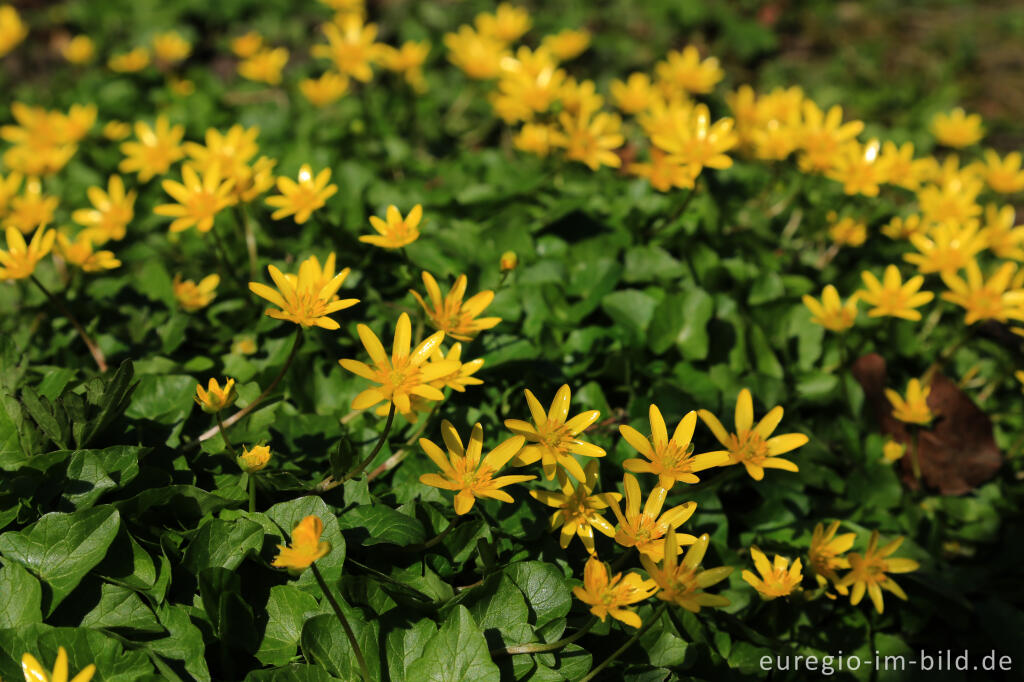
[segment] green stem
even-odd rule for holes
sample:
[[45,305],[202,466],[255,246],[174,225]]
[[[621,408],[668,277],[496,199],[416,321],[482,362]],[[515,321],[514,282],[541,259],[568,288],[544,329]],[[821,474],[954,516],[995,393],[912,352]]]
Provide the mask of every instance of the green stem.
[[226,248],[218,231],[214,227],[210,232],[212,233],[216,251],[223,270],[228,277],[242,290],[246,290],[247,286],[240,278],[228,258]]
[[430,549],[443,541],[466,517],[459,516],[455,519],[442,531],[427,541],[407,546],[401,549],[406,552],[421,552]]
[[440,402],[435,402],[431,410],[426,416],[423,421],[406,441],[403,446],[380,465],[373,470],[368,475],[367,480],[371,481],[382,474],[398,465],[411,452],[416,441],[423,434],[431,420]]
[[66,304],[48,290],[33,273],[30,277],[31,281],[39,288],[49,301],[58,308],[65,317],[70,321],[85,344],[97,365],[98,369],[102,373],[106,372],[108,368],[104,354],[85,330]]
[[916,424],[910,427],[912,431],[911,444],[911,449],[910,454],[913,474],[916,482],[920,485],[922,475],[919,460],[919,437],[920,429]]
[[501,648],[493,649],[489,652],[491,656],[510,656],[520,654],[532,654],[558,650],[576,641],[588,633],[590,630],[598,621],[598,617],[592,617],[584,627],[569,636],[547,644],[535,643],[531,643]]
[[396,410],[395,403],[392,401],[390,405],[384,429],[373,450],[368,457],[361,461],[357,467],[346,474],[337,484],[342,484],[346,481],[358,476],[375,458],[382,448],[390,432],[394,419]]
[[655,622],[659,620],[661,616],[666,610],[668,606],[668,602],[663,602],[655,611],[630,638],[627,642],[620,647],[589,673],[586,677],[582,678],[581,682],[588,682],[596,677],[598,674],[612,663],[623,653],[636,642],[643,633]]
[[255,476],[251,472],[248,476],[249,510],[250,513],[255,513],[256,509],[256,491]]
[[249,260],[250,280],[256,280],[259,274],[258,259],[258,250],[255,235],[248,217],[244,204],[240,203],[236,206],[234,214],[235,218],[240,227],[244,237],[248,253]]
[[[223,428],[228,428],[252,412],[276,387],[281,380],[296,357],[302,341],[302,327],[298,326],[291,350],[285,362],[278,373],[264,391],[250,404],[223,421]],[[201,443],[211,438],[218,433],[219,426],[208,430],[201,435],[197,442]]]
[[233,458],[237,458],[237,453],[228,436],[226,430],[223,420],[221,418],[219,410],[215,415],[218,430],[221,435],[230,454]]
[[372,678],[367,667],[363,654],[348,621],[325,581],[314,561],[311,565],[314,576],[317,582],[338,618],[351,645],[361,672],[361,676],[365,682],[372,682]]

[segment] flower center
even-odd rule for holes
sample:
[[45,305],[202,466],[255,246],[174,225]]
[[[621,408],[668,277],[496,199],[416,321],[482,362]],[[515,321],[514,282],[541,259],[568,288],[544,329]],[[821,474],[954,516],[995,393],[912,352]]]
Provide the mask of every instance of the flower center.
[[728,449],[733,463],[746,462],[759,465],[768,455],[768,449],[763,437],[754,430],[750,430],[743,434],[730,434]]

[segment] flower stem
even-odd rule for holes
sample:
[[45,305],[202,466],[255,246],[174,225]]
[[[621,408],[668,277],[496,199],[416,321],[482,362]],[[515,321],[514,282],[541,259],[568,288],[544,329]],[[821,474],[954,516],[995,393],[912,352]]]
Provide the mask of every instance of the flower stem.
[[235,269],[229,261],[226,249],[220,234],[215,227],[209,231],[212,233],[218,258],[225,273],[241,290],[245,291],[247,288],[245,284],[238,275]]
[[255,477],[250,472],[248,481],[249,507],[249,513],[255,513],[256,509],[256,490]]
[[582,678],[581,682],[588,682],[593,679],[638,640],[641,635],[655,622],[660,620],[661,615],[667,610],[668,602],[663,602],[655,611],[630,638],[630,639],[589,673],[586,677]]
[[392,427],[396,410],[395,403],[392,401],[390,405],[384,429],[373,450],[368,457],[361,461],[357,467],[346,474],[338,483],[339,485],[359,475],[375,458],[382,448]]
[[919,460],[919,437],[920,429],[916,425],[912,425],[911,450],[910,452],[912,469],[915,480],[920,485],[922,475]]
[[258,252],[256,238],[247,214],[244,204],[240,203],[235,206],[234,216],[243,233],[248,253],[249,261],[250,279],[256,280],[259,273],[258,262]]
[[356,659],[359,666],[362,678],[366,682],[372,682],[372,678],[369,673],[363,654],[348,621],[325,581],[315,562],[311,566],[314,576],[317,582],[338,618],[351,645]]
[[584,636],[598,621],[598,617],[592,617],[585,626],[569,636],[550,643],[531,643],[501,648],[493,649],[489,652],[491,656],[510,656],[520,654],[528,654],[541,653],[560,649],[567,645],[572,643]]
[[223,421],[221,418],[219,411],[215,415],[218,430],[221,435],[230,454],[233,458],[237,458],[237,453],[230,440],[226,432],[226,429]]
[[51,303],[57,307],[66,318],[70,321],[85,344],[97,365],[98,368],[101,373],[107,372],[108,368],[104,354],[65,304],[45,287],[33,273],[30,278],[35,285],[40,289]]
[[437,408],[440,403],[438,401],[434,406],[414,432],[406,441],[403,446],[377,467],[368,474],[367,480],[371,481],[375,478],[398,465],[412,450],[413,446],[419,437],[426,429]]
[[297,355],[302,342],[302,327],[298,326],[291,350],[285,362],[276,376],[263,392],[250,404],[223,421],[222,427],[219,425],[208,430],[199,437],[198,442],[203,442],[211,438],[218,433],[218,429],[230,427],[253,411],[274,390],[285,374]]

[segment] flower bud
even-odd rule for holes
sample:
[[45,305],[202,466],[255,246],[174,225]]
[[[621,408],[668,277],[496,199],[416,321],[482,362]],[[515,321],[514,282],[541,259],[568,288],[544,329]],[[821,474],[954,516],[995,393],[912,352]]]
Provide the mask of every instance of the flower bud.
[[255,446],[250,450],[243,447],[242,455],[236,459],[241,469],[247,474],[251,474],[261,470],[267,465],[271,457],[271,453],[269,447],[265,445]]
[[517,254],[513,251],[505,251],[500,258],[500,270],[503,272],[508,272],[515,269],[518,264]]
[[201,384],[197,384],[195,400],[205,412],[214,414],[232,405],[237,397],[233,379],[227,379],[222,389],[216,379],[211,378],[208,383],[208,387],[205,391]]

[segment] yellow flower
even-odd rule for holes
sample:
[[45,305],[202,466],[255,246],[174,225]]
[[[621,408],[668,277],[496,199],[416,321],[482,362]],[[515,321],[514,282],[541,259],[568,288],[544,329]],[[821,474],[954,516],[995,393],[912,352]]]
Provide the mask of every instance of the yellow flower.
[[984,133],[981,116],[977,114],[967,115],[963,108],[958,107],[947,113],[936,113],[931,122],[930,129],[938,142],[946,146],[956,148],[962,148],[970,146],[980,141]]
[[558,134],[556,127],[550,124],[525,123],[513,139],[513,146],[522,151],[534,154],[540,157],[546,157],[550,151]]
[[590,612],[604,622],[608,615],[634,628],[640,628],[642,621],[635,611],[624,607],[646,600],[657,592],[656,582],[649,579],[645,580],[639,574],[631,572],[624,577],[620,572],[609,578],[608,567],[595,555],[591,555],[585,565],[583,585],[574,587],[572,592],[582,602],[590,606]]
[[231,352],[241,355],[253,355],[258,349],[254,336],[248,335],[242,335],[236,339],[231,348]]
[[361,242],[369,243],[382,248],[395,249],[403,247],[415,241],[420,235],[418,228],[422,215],[422,207],[419,203],[411,209],[404,219],[395,205],[388,206],[385,216],[386,221],[376,216],[371,216],[369,220],[372,227],[377,231],[379,235],[363,235],[358,237]]
[[289,58],[289,52],[287,48],[279,47],[277,48],[261,50],[238,65],[238,72],[242,77],[253,81],[266,83],[270,85],[278,85],[282,79],[281,73]]
[[182,167],[182,182],[166,179],[162,181],[162,187],[177,203],[157,205],[154,209],[154,214],[175,218],[169,228],[172,233],[183,231],[194,225],[199,232],[209,232],[213,227],[215,218],[221,210],[235,203],[235,199],[231,194],[234,184],[234,179],[223,179],[218,165],[214,164],[203,169],[201,178],[192,164],[185,163]]
[[297,274],[284,274],[274,265],[268,266],[268,271],[278,290],[257,282],[249,282],[250,291],[276,305],[279,309],[268,308],[264,314],[275,319],[289,321],[304,327],[316,326],[330,330],[336,330],[341,326],[327,315],[356,305],[360,300],[353,298],[339,300],[337,293],[351,271],[348,267],[335,274],[335,255],[332,251],[322,266],[316,256],[311,256],[301,263]]
[[338,100],[349,90],[349,79],[345,76],[332,72],[326,72],[316,79],[303,79],[299,84],[300,91],[307,100],[314,106],[319,108]]
[[518,255],[513,251],[506,251],[501,254],[499,261],[499,267],[502,273],[506,273],[515,269],[518,264]]
[[1024,370],[1019,370],[1014,373],[1015,377],[1020,384],[1024,385]]
[[175,298],[182,309],[188,312],[194,312],[205,307],[211,303],[216,296],[215,291],[220,281],[220,277],[216,274],[208,275],[197,284],[192,280],[182,280],[180,274],[175,274],[172,285]]
[[122,173],[137,172],[139,182],[148,182],[152,177],[166,173],[172,164],[185,156],[181,146],[181,141],[184,134],[184,127],[178,123],[172,127],[165,116],[159,116],[152,128],[146,123],[139,121],[134,124],[136,140],[122,143],[120,149],[125,156],[118,166]]
[[720,582],[728,577],[733,571],[733,567],[720,567],[704,570],[697,570],[705,555],[709,544],[709,534],[702,534],[687,551],[681,562],[678,557],[680,550],[675,530],[671,530],[665,535],[664,560],[660,567],[644,554],[639,557],[644,568],[661,590],[657,595],[659,599],[674,603],[694,613],[700,612],[701,607],[724,607],[731,603],[726,597],[705,593],[704,589]]
[[680,90],[695,94],[705,94],[711,92],[715,85],[722,80],[724,73],[717,58],[710,57],[702,61],[696,46],[688,46],[681,51],[670,51],[665,60],[656,64],[655,69],[659,85],[667,97]]
[[881,232],[891,239],[896,240],[909,239],[913,236],[919,234],[925,234],[928,229],[928,225],[924,222],[919,214],[913,214],[905,218],[897,216],[892,218],[889,222],[882,226]]
[[119,175],[111,175],[108,181],[107,192],[97,185],[87,188],[87,197],[94,208],[76,210],[71,214],[74,221],[86,228],[85,232],[98,246],[109,240],[120,240],[124,238],[127,224],[134,218],[134,205],[137,194],[135,190],[126,192],[124,183]]
[[403,43],[400,48],[393,48],[389,46],[381,46],[381,63],[388,70],[402,74],[407,84],[417,92],[425,92],[427,88],[422,69],[424,63],[430,51],[430,43],[426,41],[418,42],[409,40]]
[[[867,224],[862,220],[857,220],[848,216],[842,218],[830,225],[828,232],[830,237],[835,244],[843,246],[851,246],[855,247],[863,245],[867,238]],[[829,220],[835,220],[837,216],[832,211],[829,215]]]
[[15,9],[9,5],[0,6],[0,57],[4,56],[8,53],[27,36],[28,30]]
[[756,547],[750,547],[750,553],[760,577],[748,570],[743,570],[741,575],[744,580],[758,591],[767,600],[790,595],[794,590],[798,590],[802,577],[802,565],[800,559],[796,559],[790,564],[788,559],[779,555],[775,556],[774,560],[771,564],[764,553]]
[[860,290],[855,294],[865,303],[874,307],[867,311],[869,317],[891,316],[916,321],[921,319],[921,315],[917,308],[931,301],[934,297],[934,293],[919,291],[925,277],[919,275],[915,276],[903,283],[898,267],[891,264],[886,268],[881,283],[874,274],[864,270],[861,275],[866,288]]
[[149,65],[150,59],[149,51],[143,47],[136,47],[128,52],[120,53],[111,56],[108,62],[108,67],[112,70],[119,73],[130,73],[140,71]]
[[504,420],[505,426],[514,433],[525,436],[530,442],[517,457],[515,464],[520,467],[541,460],[545,478],[549,480],[554,478],[557,467],[563,467],[572,477],[581,482],[586,480],[584,470],[572,455],[577,454],[587,457],[603,457],[606,453],[603,448],[580,440],[575,437],[584,431],[600,417],[599,410],[585,411],[568,420],[571,392],[567,383],[558,389],[547,413],[529,388],[524,391],[533,422],[512,419]]
[[195,85],[192,80],[180,78],[176,76],[170,76],[167,82],[169,89],[176,95],[184,97],[191,95],[195,92]]
[[131,134],[131,125],[126,122],[118,120],[111,120],[104,125],[102,132],[104,137],[112,141],[119,141]]
[[210,378],[208,382],[208,388],[204,389],[202,385],[197,383],[195,401],[199,404],[203,411],[212,414],[219,412],[231,406],[237,398],[237,393],[234,379],[227,378],[222,388],[216,378]]
[[364,24],[362,16],[355,14],[341,15],[335,23],[325,24],[322,30],[329,43],[316,45],[312,49],[312,56],[333,60],[336,69],[343,74],[365,83],[372,79],[372,64],[380,59],[382,45],[376,42],[378,27],[372,23]]
[[738,397],[735,412],[736,433],[728,433],[717,418],[706,409],[697,411],[700,417],[726,449],[730,464],[742,463],[750,476],[756,480],[762,480],[765,468],[776,468],[794,472],[798,471],[797,464],[777,456],[805,445],[809,439],[805,434],[793,433],[770,437],[781,421],[784,409],[780,406],[773,407],[754,427],[752,399],[749,389],[743,388]]
[[482,367],[485,361],[482,357],[465,363],[461,362],[461,356],[462,348],[461,343],[455,342],[445,356],[440,346],[435,349],[431,359],[434,362],[445,360],[457,362],[457,367],[448,374],[442,376],[433,381],[432,385],[439,389],[447,387],[459,392],[464,392],[466,387],[470,385],[482,385],[483,381],[472,376]]
[[857,119],[843,124],[843,114],[841,106],[833,105],[826,114],[811,99],[805,99],[802,104],[802,118],[800,140],[801,155],[798,160],[800,168],[805,172],[826,173],[832,169],[839,150],[849,143],[855,140],[863,129],[863,123]]
[[429,472],[419,477],[420,482],[426,485],[447,490],[458,491],[454,499],[455,512],[459,515],[464,515],[472,509],[476,499],[488,498],[510,503],[515,501],[502,487],[535,479],[534,475],[511,475],[494,477],[523,446],[525,440],[521,435],[508,438],[481,459],[483,443],[483,430],[479,422],[473,426],[468,447],[464,447],[460,437],[451,423],[445,419],[441,426],[443,441],[447,449],[447,453],[427,438],[419,438],[419,445],[444,475]]
[[858,553],[851,553],[849,557],[850,571],[838,584],[844,587],[852,586],[850,593],[850,604],[857,605],[867,592],[878,613],[882,613],[884,607],[882,589],[888,590],[902,600],[906,600],[907,596],[900,586],[886,574],[911,573],[919,568],[918,562],[908,558],[886,558],[899,548],[904,538],[900,536],[881,548],[877,548],[879,536],[878,531],[873,531],[866,552],[862,555]]
[[906,445],[897,442],[893,440],[887,440],[883,447],[883,457],[884,461],[891,463],[899,460],[906,454]]
[[980,170],[987,184],[992,190],[1000,193],[1009,194],[1020,192],[1024,189],[1024,172],[1021,168],[1023,155],[1019,152],[1008,153],[1001,161],[997,152],[990,149],[985,151],[985,161]]
[[[635,477],[625,473],[623,480],[624,484],[626,509],[624,515],[617,501],[611,500],[611,508],[618,522],[614,539],[620,545],[626,547],[634,547],[655,562],[663,559],[664,546],[663,537],[670,529],[674,530],[692,516],[696,508],[696,502],[688,502],[674,507],[661,514],[668,490],[660,486],[653,489],[641,511],[642,493]],[[679,534],[677,538],[680,544],[689,545],[696,541],[696,537],[688,534]]]
[[449,61],[471,78],[481,80],[496,78],[501,72],[501,61],[508,55],[507,44],[490,36],[479,34],[470,25],[459,26],[458,33],[445,33],[443,41],[449,52],[448,57]]
[[928,162],[923,159],[914,160],[914,144],[909,142],[899,146],[889,140],[882,145],[878,163],[884,170],[885,183],[897,186],[913,191],[919,187],[922,174],[921,170]]
[[728,457],[721,454],[693,454],[692,437],[696,426],[697,414],[693,411],[688,412],[679,422],[670,440],[661,412],[655,404],[650,404],[649,419],[651,426],[651,439],[647,438],[631,426],[621,425],[618,430],[627,443],[647,459],[631,458],[624,461],[623,466],[626,470],[636,473],[652,473],[659,476],[659,486],[669,491],[676,482],[698,483],[699,479],[695,473],[728,463]]
[[606,509],[610,503],[621,499],[621,493],[606,493],[592,494],[598,480],[598,460],[591,460],[587,465],[584,477],[574,486],[563,468],[558,470],[557,477],[562,493],[546,490],[530,490],[531,496],[544,504],[557,509],[551,516],[551,530],[560,528],[560,547],[567,548],[574,534],[579,536],[589,554],[595,554],[594,536],[593,532],[594,528],[609,537],[615,536],[615,528],[600,514],[601,510]]
[[172,30],[158,34],[153,38],[152,43],[153,51],[157,61],[167,63],[175,63],[183,60],[187,58],[191,52],[192,47],[190,42],[183,37],[177,32]]
[[409,290],[423,309],[431,326],[460,341],[470,341],[482,331],[492,328],[501,322],[501,318],[494,317],[477,318],[493,300],[494,292],[490,290],[481,291],[463,302],[468,280],[464,273],[458,277],[447,295],[443,296],[435,279],[429,272],[423,270],[422,277],[430,304],[416,291]]
[[285,568],[293,575],[299,575],[314,562],[327,555],[331,550],[331,543],[320,539],[324,528],[323,522],[319,517],[311,515],[302,519],[294,528],[291,535],[291,546],[278,545],[279,555],[272,561],[271,566]]
[[95,104],[84,105],[74,104],[66,114],[59,111],[51,111],[38,107],[31,107],[19,102],[13,102],[9,108],[18,125],[5,125],[0,128],[0,136],[14,145],[3,154],[4,164],[11,170],[18,171],[28,175],[47,175],[55,173],[64,167],[77,150],[77,143],[86,135],[95,121],[97,109]]
[[985,211],[985,224],[980,234],[984,237],[987,248],[1000,259],[1010,259],[1024,262],[1024,226],[1015,226],[1015,211],[1013,206],[1007,205],[1000,207],[994,204],[988,204]]
[[63,57],[69,62],[73,64],[84,64],[92,60],[95,51],[93,41],[86,35],[78,35],[69,39],[61,45],[60,50]]
[[905,398],[892,389],[886,388],[885,394],[891,405],[893,417],[902,422],[911,424],[926,425],[934,419],[936,415],[928,406],[927,399],[930,393],[931,387],[922,387],[920,381],[915,378],[909,381]]
[[885,168],[878,160],[879,144],[877,140],[871,140],[867,145],[862,145],[854,140],[846,143],[836,153],[830,170],[826,172],[827,177],[842,183],[845,195],[859,194],[871,197],[878,196],[879,186],[885,179]]
[[487,13],[481,13],[477,15],[474,24],[481,35],[488,36],[505,43],[510,43],[518,39],[530,29],[532,21],[527,10],[522,7],[516,7],[507,3],[500,3],[493,14]]
[[566,158],[586,164],[592,170],[596,170],[603,165],[618,169],[621,164],[620,156],[611,151],[623,145],[624,138],[620,131],[621,127],[621,120],[618,115],[602,112],[598,113],[591,118],[591,111],[583,109],[575,115],[563,111],[558,118],[561,129],[556,134],[552,144],[566,149]]
[[651,159],[650,163],[632,163],[627,166],[627,172],[646,178],[653,188],[661,192],[667,192],[675,188],[693,188],[701,167],[682,163],[678,157],[669,155],[657,148],[652,147],[650,151]]
[[430,383],[449,374],[459,368],[456,360],[430,361],[431,356],[444,337],[444,333],[439,331],[428,337],[411,351],[411,322],[407,313],[402,313],[396,325],[391,356],[387,355],[380,340],[367,325],[359,324],[357,330],[361,341],[373,363],[373,367],[353,359],[339,359],[339,364],[347,370],[378,385],[359,393],[352,402],[351,409],[360,410],[371,407],[383,401],[393,402],[397,410],[404,415],[412,415],[411,398],[417,396],[430,400],[439,401],[444,399],[444,394]]
[[233,179],[232,194],[236,200],[249,202],[273,186],[274,180],[272,171],[276,161],[264,156],[249,166],[249,161],[258,153],[259,147],[256,142],[259,132],[258,127],[245,128],[236,123],[225,134],[213,128],[208,128],[205,134],[205,144],[187,142],[182,145],[183,150],[192,158],[191,162],[199,172],[203,172],[216,165],[225,179]]
[[263,39],[261,35],[253,30],[243,35],[233,38],[231,42],[231,50],[237,56],[243,59],[251,57],[261,50],[263,46]]
[[912,236],[910,240],[919,253],[904,254],[904,260],[917,266],[919,272],[923,274],[936,273],[954,273],[965,266],[980,252],[985,248],[986,237],[979,233],[976,220],[961,226],[951,222],[939,224],[931,229],[927,235],[921,234]]
[[917,198],[920,212],[926,221],[933,223],[954,222],[960,224],[964,224],[981,214],[982,209],[976,200],[983,187],[983,183],[975,179],[955,177],[939,184],[928,185],[917,191]]
[[625,114],[635,115],[649,108],[656,95],[652,89],[650,76],[645,73],[636,72],[631,74],[625,81],[616,79],[611,82],[610,89],[611,95],[616,107]]
[[854,294],[844,304],[839,296],[838,291],[833,285],[829,284],[824,288],[820,302],[809,295],[804,295],[802,299],[803,303],[812,313],[811,321],[833,332],[842,332],[854,326],[858,311],[857,307],[859,298],[858,294]]
[[61,256],[67,263],[79,267],[85,272],[98,272],[117,268],[122,264],[110,250],[94,251],[93,245],[89,235],[83,232],[79,234],[73,242],[63,233],[57,233],[57,245]]
[[0,218],[7,213],[11,199],[15,196],[21,184],[23,177],[21,173],[15,171],[10,173],[5,177],[0,174]]
[[[816,580],[821,588],[825,586],[831,581],[836,584],[839,580],[837,569],[849,569],[849,562],[842,555],[851,549],[856,537],[855,533],[845,533],[835,536],[841,522],[837,520],[830,523],[827,529],[820,523],[815,525],[808,553],[808,566],[815,575]],[[837,585],[837,590],[842,594],[846,594],[846,588]]]
[[0,250],[0,281],[29,278],[34,272],[37,264],[52,250],[56,234],[53,230],[48,230],[40,224],[31,240],[27,245],[20,230],[10,226],[6,227],[6,236],[7,250]]
[[950,290],[941,294],[942,298],[964,308],[966,312],[965,324],[970,325],[980,321],[993,320],[1004,323],[1011,319],[1016,320],[1024,320],[1024,289],[1012,288],[1011,280],[1017,268],[1014,263],[1003,263],[988,280],[984,279],[977,261],[972,259],[966,266],[966,280],[955,274],[943,273],[942,278]]
[[[68,682],[69,676],[69,664],[68,655],[64,647],[60,645],[52,672],[48,672],[35,657],[28,653],[23,654],[21,661],[23,673],[27,682]],[[96,671],[96,664],[89,664],[73,677],[69,682],[90,682]],[[10,8],[6,6],[0,9],[0,24],[2,24],[3,10]]]
[[271,452],[269,447],[265,445],[258,445],[250,449],[243,447],[243,451],[241,455],[237,457],[237,461],[242,471],[248,474],[252,474],[265,468],[271,458]]
[[670,154],[678,162],[692,166],[695,176],[704,167],[723,169],[732,166],[732,159],[725,153],[737,145],[738,139],[733,130],[733,118],[723,118],[711,123],[709,110],[705,104],[698,104],[693,109],[689,116],[677,120],[676,124],[670,129],[655,133],[652,137],[653,144]]
[[299,170],[297,182],[286,177],[277,177],[277,188],[280,194],[269,197],[265,200],[267,204],[277,209],[271,215],[271,219],[278,220],[292,215],[295,223],[302,224],[306,222],[314,211],[324,206],[327,199],[336,193],[337,186],[329,183],[331,176],[331,168],[324,168],[314,177],[310,164],[303,164]]
[[5,227],[10,226],[16,227],[23,233],[27,234],[38,226],[52,222],[55,210],[59,202],[57,197],[43,194],[41,181],[37,178],[31,177],[26,182],[22,194],[11,198],[8,214],[3,223]]
[[502,73],[497,85],[497,91],[491,95],[491,103],[497,114],[507,123],[533,119],[536,114],[547,112],[562,93],[563,86],[566,76],[564,70],[558,68],[551,55],[542,49],[534,50],[524,46],[519,48],[515,57],[509,57],[502,60]]
[[584,29],[564,29],[558,33],[545,36],[541,42],[541,47],[545,49],[560,61],[568,61],[582,54],[590,44],[591,38],[590,32]]

